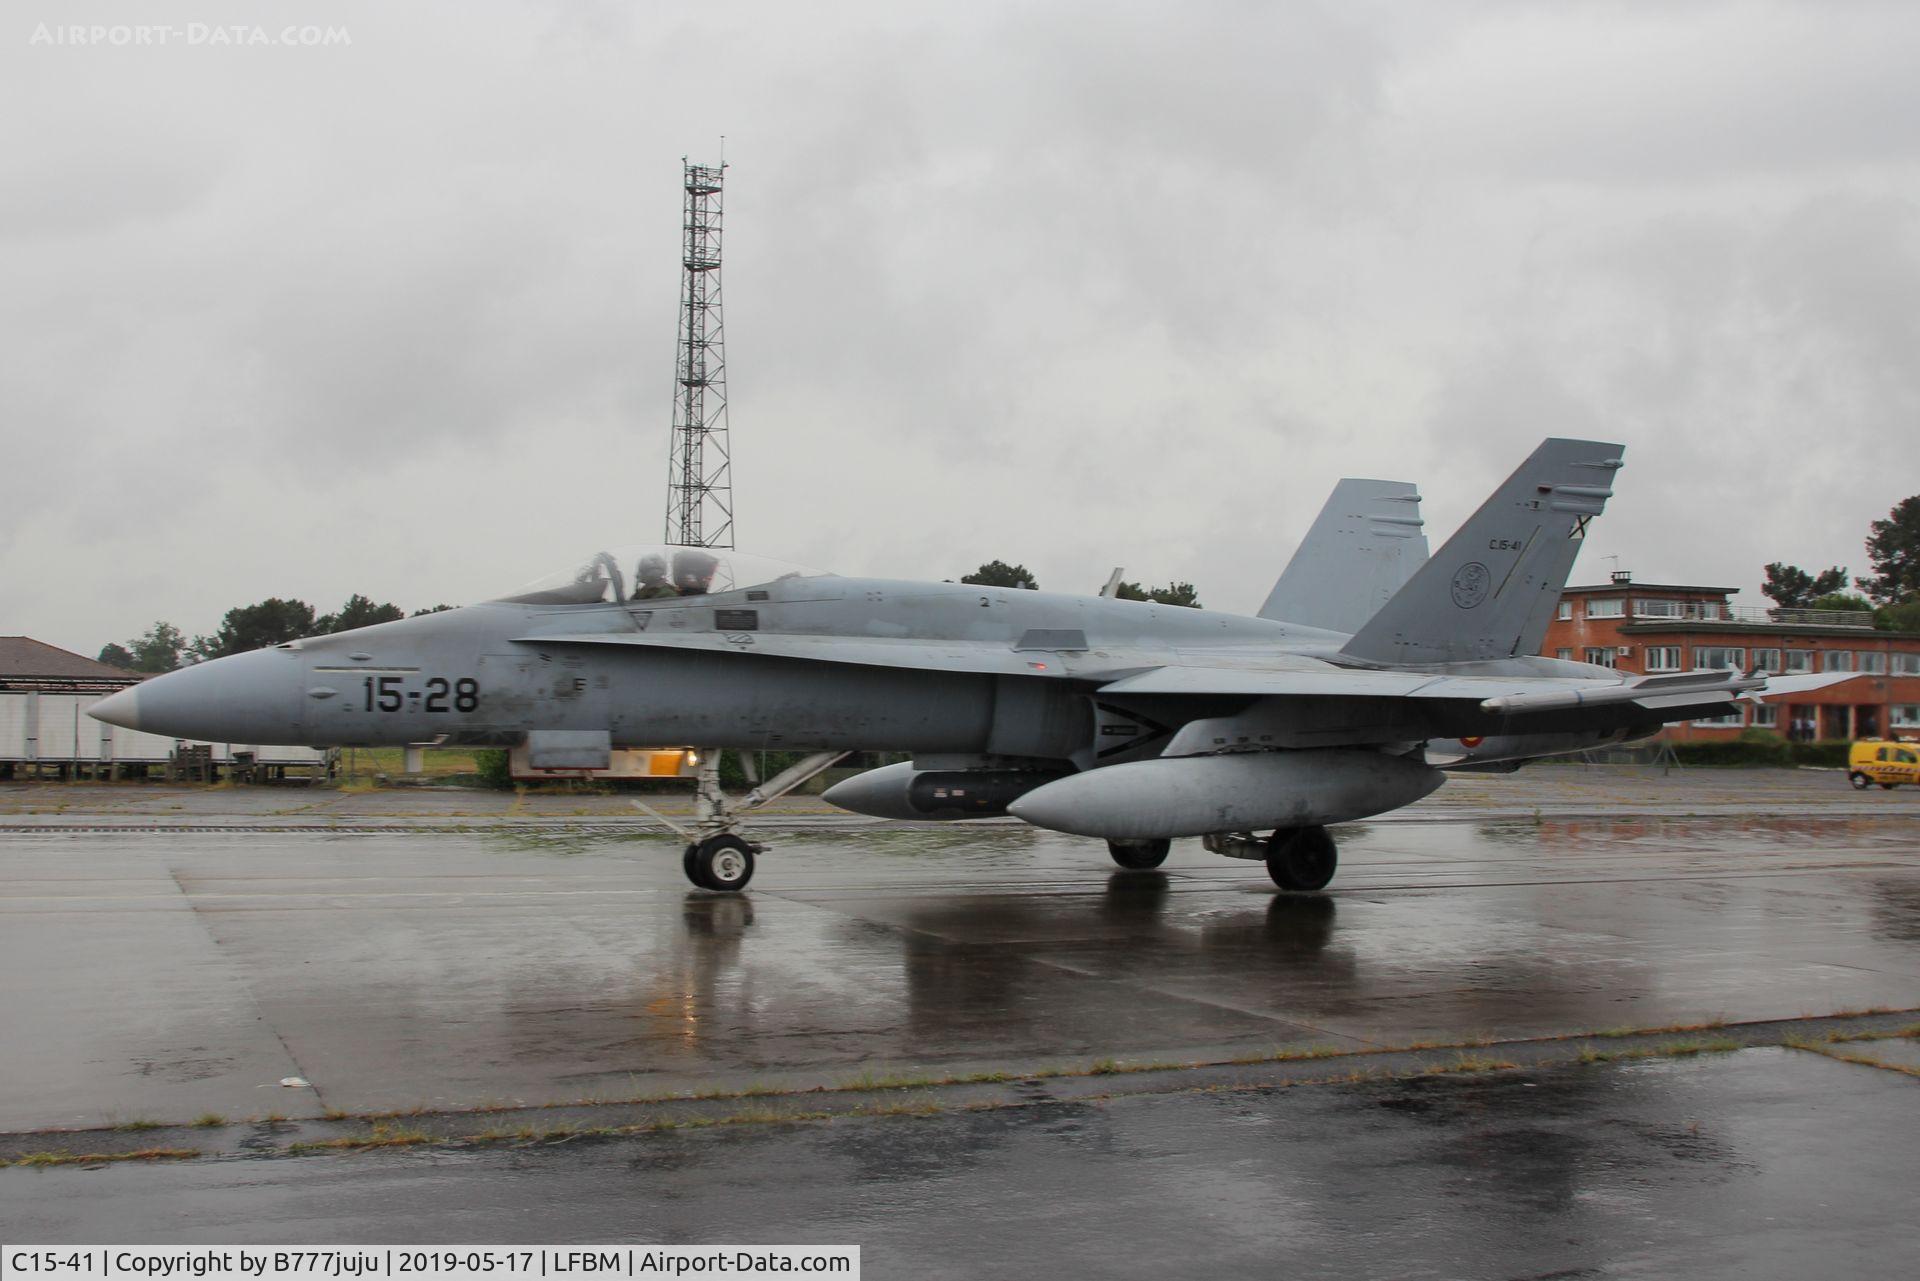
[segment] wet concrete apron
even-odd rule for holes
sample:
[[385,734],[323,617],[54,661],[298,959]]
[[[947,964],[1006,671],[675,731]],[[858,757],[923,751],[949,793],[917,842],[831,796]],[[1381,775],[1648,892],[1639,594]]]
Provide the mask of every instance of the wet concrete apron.
[[[1184,842],[1161,873],[1114,872],[1099,845],[1011,827],[798,829],[783,838],[745,899],[686,890],[670,843],[546,825],[507,831],[38,832],[1,838],[5,1042],[0,1051],[0,1153],[273,1152],[375,1132],[407,1138],[379,1154],[309,1145],[301,1159],[0,1170],[0,1225],[9,1239],[854,1240],[920,1274],[1032,1271],[1034,1261],[1145,1276],[1198,1261],[1238,1274],[1287,1265],[1338,1275],[1516,1275],[1558,1270],[1804,1272],[1826,1249],[1865,1266],[1890,1259],[1914,1190],[1912,1041],[1897,1038],[1767,1050],[1796,1031],[1737,1026],[1872,1008],[1920,1008],[1920,854],[1907,806],[1810,816],[1471,817],[1348,827],[1333,894],[1278,896],[1258,866],[1223,862]],[[1577,1032],[1737,1024],[1616,1043],[1683,1054],[1623,1060]],[[206,1127],[48,1135],[47,1128],[188,1122]],[[1811,1031],[1897,1030],[1888,1018],[1812,1026]],[[357,1113],[419,1109],[434,1118],[359,1120]]]

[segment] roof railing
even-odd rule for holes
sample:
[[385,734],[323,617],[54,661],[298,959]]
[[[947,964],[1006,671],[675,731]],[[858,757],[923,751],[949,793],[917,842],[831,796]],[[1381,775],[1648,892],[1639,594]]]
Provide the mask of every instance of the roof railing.
[[1658,601],[1634,601],[1632,617],[1637,621],[1691,621],[1798,627],[1833,627],[1873,629],[1875,613],[1868,611],[1733,606],[1720,602],[1705,601],[1674,602]]

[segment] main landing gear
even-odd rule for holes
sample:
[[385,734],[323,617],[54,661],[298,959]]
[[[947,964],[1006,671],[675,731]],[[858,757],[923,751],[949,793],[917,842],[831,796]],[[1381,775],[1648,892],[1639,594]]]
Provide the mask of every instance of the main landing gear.
[[1315,891],[1325,888],[1334,876],[1338,862],[1336,842],[1323,825],[1277,829],[1267,841],[1265,861],[1270,877],[1281,889],[1297,891]]
[[1171,843],[1169,839],[1150,840],[1108,840],[1107,844],[1112,859],[1119,867],[1129,870],[1150,870],[1163,865],[1170,851]]
[[1271,836],[1263,839],[1251,833],[1213,833],[1202,838],[1207,850],[1230,857],[1264,862],[1274,883],[1283,890],[1309,892],[1325,888],[1333,878],[1338,865],[1337,842],[1323,825],[1277,829]]
[[824,752],[810,755],[749,792],[737,803],[726,796],[719,783],[719,750],[703,751],[695,794],[695,821],[691,827],[668,818],[637,798],[631,804],[686,840],[682,863],[685,876],[696,888],[729,893],[742,891],[754,875],[757,857],[767,846],[742,836],[746,814],[793,790],[845,757],[847,752]]

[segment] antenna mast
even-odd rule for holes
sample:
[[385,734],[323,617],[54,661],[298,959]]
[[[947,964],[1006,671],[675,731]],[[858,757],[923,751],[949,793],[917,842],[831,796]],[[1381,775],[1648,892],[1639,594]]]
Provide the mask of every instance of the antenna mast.
[[679,310],[675,399],[669,461],[669,487],[666,511],[666,540],[671,544],[730,548],[735,545],[721,300],[722,191],[725,165],[705,166],[688,163],[683,157],[685,200],[683,224],[683,285]]

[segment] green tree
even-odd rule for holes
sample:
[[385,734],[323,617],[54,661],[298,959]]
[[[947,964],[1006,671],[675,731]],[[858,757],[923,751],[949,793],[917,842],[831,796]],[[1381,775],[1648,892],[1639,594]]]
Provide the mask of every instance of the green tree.
[[96,661],[122,670],[134,671],[134,657],[128,649],[116,643],[107,643],[99,652]]
[[1807,603],[1805,607],[1810,610],[1872,612],[1874,608],[1873,603],[1864,597],[1852,593],[1834,592],[1817,598]]
[[1857,578],[1854,585],[1880,604],[1900,604],[1920,597],[1920,494],[1904,499],[1890,511],[1888,519],[1872,521],[1865,545],[1875,574],[1870,578]]
[[154,673],[170,671],[180,666],[189,648],[186,637],[178,628],[165,621],[157,621],[142,635],[126,643],[133,660],[131,670]]
[[1836,566],[1812,575],[1797,566],[1777,562],[1766,565],[1763,593],[1782,608],[1808,608],[1810,602],[1818,598],[1843,591],[1847,580],[1847,568]]
[[390,603],[376,604],[367,597],[356,593],[350,596],[339,612],[320,616],[314,623],[314,634],[333,634],[385,622],[400,620],[406,616],[399,607]]
[[211,637],[197,637],[192,648],[201,659],[211,659],[259,649],[316,634],[313,606],[299,600],[270,598],[254,605],[234,608],[225,613],[220,629]]
[[966,584],[1037,590],[1038,582],[1024,565],[1010,565],[997,559],[982,565],[972,573],[961,577],[959,581]]
[[1115,592],[1117,599],[1153,602],[1181,607],[1202,608],[1195,587],[1189,582],[1173,582],[1164,587],[1145,589],[1139,584],[1132,582],[1121,582]]
[[414,611],[410,616],[415,617],[449,611],[457,607],[444,603]]
[[1920,632],[1920,596],[1899,604],[1884,606],[1875,611],[1875,625],[1879,630],[1910,632]]
[[479,749],[473,755],[477,774],[482,786],[500,790],[508,790],[513,786],[509,751],[502,749]]

